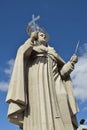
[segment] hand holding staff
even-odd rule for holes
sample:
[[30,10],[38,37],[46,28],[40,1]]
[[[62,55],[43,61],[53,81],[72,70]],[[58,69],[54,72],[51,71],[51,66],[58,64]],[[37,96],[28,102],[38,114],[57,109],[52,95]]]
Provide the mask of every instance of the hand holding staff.
[[75,51],[73,55],[70,60],[71,63],[74,64],[78,62],[78,58],[76,54],[78,50],[79,44],[79,40],[76,46]]

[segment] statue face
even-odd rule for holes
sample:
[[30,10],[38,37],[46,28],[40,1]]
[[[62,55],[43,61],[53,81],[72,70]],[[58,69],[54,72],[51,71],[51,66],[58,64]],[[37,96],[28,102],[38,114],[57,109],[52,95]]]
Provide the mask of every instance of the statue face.
[[46,43],[47,42],[47,38],[45,34],[41,32],[39,32],[38,35],[38,41],[41,43]]

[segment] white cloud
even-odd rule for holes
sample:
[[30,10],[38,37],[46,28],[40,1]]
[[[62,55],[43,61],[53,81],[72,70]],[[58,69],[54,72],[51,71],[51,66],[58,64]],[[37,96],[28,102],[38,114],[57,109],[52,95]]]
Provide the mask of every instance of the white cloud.
[[7,91],[8,89],[9,82],[1,81],[0,84],[0,90],[3,91]]
[[11,77],[12,72],[14,63],[14,59],[12,59],[7,62],[8,67],[6,69],[5,67],[4,73],[8,76],[8,80],[6,81],[1,81],[0,84],[0,90],[3,91],[7,91],[8,89],[9,81]]
[[81,56],[77,59],[79,59],[77,65],[76,63],[75,69],[72,73],[71,75],[73,84],[74,86],[74,91],[76,98],[82,101],[87,101],[87,43],[86,43],[80,48]]
[[7,68],[3,71],[10,76],[11,76],[13,68],[14,63],[14,59],[12,59],[7,62],[8,68]]

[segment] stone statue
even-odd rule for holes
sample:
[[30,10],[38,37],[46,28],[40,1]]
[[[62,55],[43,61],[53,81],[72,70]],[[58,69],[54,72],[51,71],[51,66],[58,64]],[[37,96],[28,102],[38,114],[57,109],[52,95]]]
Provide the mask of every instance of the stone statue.
[[72,89],[72,84],[70,78],[70,73],[74,70],[74,66],[78,59],[76,55],[73,55],[70,60],[66,64],[65,62],[54,49],[48,45],[47,36],[45,33],[41,32],[33,32],[30,37],[18,50],[12,75],[6,100],[8,104],[9,102],[8,115],[9,121],[20,126],[21,129],[26,130],[76,130],[77,126],[76,113],[78,112],[78,108],[76,104]]

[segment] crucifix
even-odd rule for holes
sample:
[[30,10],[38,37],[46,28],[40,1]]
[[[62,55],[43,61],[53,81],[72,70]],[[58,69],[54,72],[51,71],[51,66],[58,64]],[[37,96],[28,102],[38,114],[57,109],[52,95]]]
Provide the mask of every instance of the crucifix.
[[35,23],[39,18],[40,20],[40,16],[35,17],[33,13],[32,17],[32,21],[30,22],[29,22],[28,26],[34,25],[33,26],[33,31],[36,31],[36,23]]

